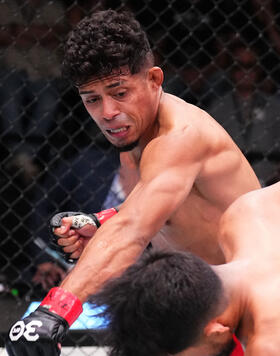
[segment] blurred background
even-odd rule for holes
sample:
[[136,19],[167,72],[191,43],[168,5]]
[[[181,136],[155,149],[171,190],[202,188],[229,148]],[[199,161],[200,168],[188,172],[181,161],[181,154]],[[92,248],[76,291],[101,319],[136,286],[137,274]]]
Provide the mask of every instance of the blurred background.
[[[125,195],[125,188],[122,184],[117,152],[103,137],[85,110],[75,88],[62,78],[60,73],[64,42],[70,30],[84,17],[98,10],[111,8],[131,10],[147,32],[156,58],[156,62],[165,72],[164,89],[209,112],[229,133],[248,159],[264,187],[279,180],[280,172],[280,99],[279,95],[280,77],[280,3],[276,0],[160,0],[99,0],[0,0],[0,155],[1,159],[0,178],[0,330],[0,348],[4,342],[4,336],[13,322],[21,316],[32,301],[40,301],[48,289],[58,284],[70,268],[50,247],[49,218],[57,212],[66,210],[96,212],[121,202]],[[70,332],[65,344],[69,346],[66,354],[74,356],[78,349],[85,355],[99,355],[103,341],[99,331],[83,331]]]

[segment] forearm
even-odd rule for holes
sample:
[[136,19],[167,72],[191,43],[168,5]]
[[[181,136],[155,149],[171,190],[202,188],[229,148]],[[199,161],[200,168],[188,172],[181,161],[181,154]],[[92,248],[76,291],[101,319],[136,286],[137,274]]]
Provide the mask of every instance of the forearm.
[[[152,238],[161,228],[173,212],[177,210],[183,200],[182,196],[188,193],[189,188],[186,188],[186,184],[176,184],[174,181],[172,187],[168,185],[162,188],[166,175],[148,184],[139,184],[123,203],[119,213],[114,216],[98,229],[93,238],[88,243],[75,267],[60,286],[76,295],[83,303],[92,294],[96,293],[108,279],[118,276],[129,266],[134,263],[148,245]],[[191,187],[190,183],[187,187]]]
[[68,275],[61,285],[62,288],[69,291],[75,295],[83,302],[87,300],[89,296],[97,292],[108,279],[120,275],[129,265],[133,264],[142,253],[148,243],[148,238],[143,238],[136,229],[136,225],[129,221],[120,214],[117,214],[115,217],[99,228],[93,239],[87,245],[75,267]]

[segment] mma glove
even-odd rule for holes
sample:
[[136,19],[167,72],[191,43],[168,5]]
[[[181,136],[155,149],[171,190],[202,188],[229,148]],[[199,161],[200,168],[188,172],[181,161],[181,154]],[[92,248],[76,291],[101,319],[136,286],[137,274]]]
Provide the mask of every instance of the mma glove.
[[58,213],[51,218],[50,223],[50,227],[52,239],[52,245],[63,257],[66,262],[71,263],[77,262],[76,260],[69,257],[71,255],[64,252],[62,246],[58,245],[57,241],[58,241],[59,237],[54,234],[54,229],[61,226],[61,220],[65,217],[73,217],[72,225],[71,226],[75,229],[80,229],[87,224],[93,225],[98,228],[106,221],[118,212],[118,208],[110,208],[97,213],[92,214],[88,214],[81,212],[64,212]]
[[82,305],[78,298],[71,293],[66,291],[58,287],[51,289],[40,305],[35,311],[25,318],[16,322],[11,328],[6,340],[6,348],[9,356],[21,356],[25,355],[32,356],[60,356],[60,344],[63,340],[70,326],[78,317],[82,311]]

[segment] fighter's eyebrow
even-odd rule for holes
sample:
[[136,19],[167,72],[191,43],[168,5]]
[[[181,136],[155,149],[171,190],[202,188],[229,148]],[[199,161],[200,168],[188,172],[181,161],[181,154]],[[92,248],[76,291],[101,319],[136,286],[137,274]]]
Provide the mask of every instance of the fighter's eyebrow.
[[92,90],[88,90],[84,91],[79,91],[79,94],[82,95],[90,94],[94,94],[94,91]]
[[[112,83],[106,86],[106,89],[109,89],[114,88],[119,86],[124,82],[122,81],[118,81],[113,83]],[[84,91],[79,91],[79,93],[80,95],[93,94],[95,93],[94,90],[86,90]]]
[[107,86],[105,87],[109,89],[112,88],[120,86],[122,83],[122,81],[119,81],[115,82],[111,84],[110,84]]

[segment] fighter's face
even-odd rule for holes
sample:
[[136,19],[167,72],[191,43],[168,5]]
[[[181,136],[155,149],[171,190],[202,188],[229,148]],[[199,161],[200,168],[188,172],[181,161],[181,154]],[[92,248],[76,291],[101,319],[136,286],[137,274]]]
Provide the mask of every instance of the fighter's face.
[[124,148],[131,145],[139,140],[153,124],[156,117],[157,110],[155,96],[155,86],[152,85],[147,71],[132,75],[126,71],[118,73],[91,81],[79,87],[79,93],[88,112],[97,124],[107,139],[114,145],[120,148]]

